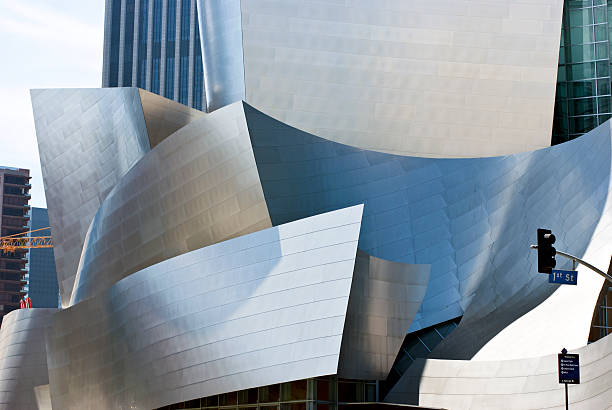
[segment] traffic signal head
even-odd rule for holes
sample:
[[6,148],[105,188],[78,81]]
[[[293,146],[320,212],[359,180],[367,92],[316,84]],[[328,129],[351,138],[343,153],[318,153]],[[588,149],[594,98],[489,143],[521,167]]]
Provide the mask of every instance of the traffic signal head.
[[538,272],[550,274],[556,265],[556,261],[555,257],[556,253],[556,249],[552,246],[555,242],[556,238],[549,229],[537,229],[538,261]]

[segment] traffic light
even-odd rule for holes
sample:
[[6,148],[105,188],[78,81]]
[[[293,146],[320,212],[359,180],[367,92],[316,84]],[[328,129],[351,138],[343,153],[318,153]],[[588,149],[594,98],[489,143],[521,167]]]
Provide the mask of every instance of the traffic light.
[[545,229],[537,229],[538,261],[538,272],[551,274],[553,269],[556,265],[556,259],[555,261],[556,249],[552,245],[554,244],[556,239],[551,230]]

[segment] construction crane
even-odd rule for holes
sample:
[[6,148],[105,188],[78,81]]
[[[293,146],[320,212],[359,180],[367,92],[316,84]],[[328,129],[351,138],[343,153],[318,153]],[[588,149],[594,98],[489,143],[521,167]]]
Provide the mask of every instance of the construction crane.
[[50,248],[54,247],[53,246],[52,236],[28,236],[33,232],[50,229],[50,227],[46,227],[34,230],[2,237],[0,237],[0,251],[9,252],[14,252],[18,249]]

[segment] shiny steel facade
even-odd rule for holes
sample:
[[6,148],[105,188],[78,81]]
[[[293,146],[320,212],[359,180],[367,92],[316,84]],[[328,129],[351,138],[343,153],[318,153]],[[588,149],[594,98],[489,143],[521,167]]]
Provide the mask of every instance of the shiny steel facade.
[[336,373],[351,287],[363,206],[356,206],[267,229],[177,256],[133,274],[117,283],[110,290],[57,313],[48,337],[50,389],[53,407],[62,409],[127,408],[149,409],[198,397],[286,381]]
[[[454,409],[494,409],[498,408],[523,410],[528,409],[565,409],[563,385],[558,383],[557,354],[513,360],[478,361],[419,359],[388,395],[384,401],[418,404],[422,406],[433,406]],[[580,372],[581,384],[569,385],[569,409],[608,409],[612,400],[612,375],[609,370],[612,366],[612,337],[608,337],[571,352],[580,354]]]
[[204,67],[204,76],[205,86],[208,91],[206,97],[206,111],[211,112],[224,106],[245,99],[245,82],[244,69],[241,0],[226,0],[220,1],[198,0],[199,19]]
[[61,90],[32,90],[31,95],[42,171],[50,222],[54,238],[54,252],[62,305],[67,306],[71,293],[85,235],[92,219],[103,200],[120,179],[150,148],[146,127],[137,89],[93,89],[89,90],[65,89]]
[[337,374],[341,377],[349,379],[374,380],[384,380],[389,373],[412,321],[424,297],[429,275],[429,265],[411,265],[386,261],[369,255],[358,250],[343,334],[343,340]]
[[193,122],[166,138],[132,168],[108,195],[98,210],[87,233],[77,274],[71,305],[109,288],[121,279],[141,269],[174,256],[228,239],[272,227],[251,146],[242,104],[237,103],[208,115],[200,112],[203,117]]
[[[104,199],[130,168],[148,152],[151,147],[167,136],[163,131],[170,133],[186,124],[194,118],[188,108],[155,95],[141,92],[135,88],[116,88],[112,89],[52,89],[31,91],[33,110],[50,223],[54,239],[54,253],[61,299],[64,307],[69,303],[85,236],[94,216]],[[165,127],[154,126],[150,137],[146,126],[157,125],[155,120],[160,114],[156,113],[160,104],[166,106],[163,115],[167,118]],[[160,101],[156,105],[154,99]]]
[[463,157],[501,155],[550,146],[563,0],[513,1],[508,0],[485,3],[475,0],[433,2],[426,0],[343,1],[267,0],[229,1],[199,0],[199,14],[202,38],[207,94],[210,109],[241,99],[283,122],[325,138],[362,148],[408,155],[435,157]]
[[[368,151],[325,140],[285,125],[246,105],[247,121],[262,185],[273,225],[360,203],[364,203],[364,218],[359,247],[370,255],[391,261],[432,265],[426,296],[412,325],[413,331],[464,315],[462,322],[449,339],[444,356],[456,358],[470,358],[499,331],[549,297],[556,288],[547,285],[545,276],[536,273],[536,252],[524,252],[535,239],[536,228],[543,226],[566,234],[558,237],[556,246],[583,255],[604,212],[609,190],[611,154],[610,129],[607,123],[576,141],[542,150],[502,157],[466,159],[442,159],[407,157]],[[590,317],[585,317],[575,330],[587,340]],[[592,296],[591,313],[598,290]]]
[[19,309],[10,313],[4,317],[0,331],[0,409],[12,410],[16,409],[23,410],[38,409],[34,387],[48,384],[47,359],[45,341],[45,330],[50,325],[53,314],[57,312],[57,309],[44,309]]
[[[516,358],[552,354],[562,342],[572,349],[585,343],[601,280],[583,271],[572,300],[580,300],[570,320],[545,313],[558,310],[572,295],[545,282],[547,277],[536,273],[536,253],[528,251],[537,227],[545,226],[559,233],[556,247],[594,260],[610,254],[612,140],[609,121],[580,139],[541,150],[492,158],[446,159],[411,157],[366,150],[323,139],[280,122],[240,101],[209,114],[194,113],[163,98],[131,89],[33,91],[34,108],[46,189],[60,217],[63,207],[84,202],[80,187],[91,187],[98,205],[91,214],[68,215],[75,221],[89,224],[79,243],[75,235],[68,243],[79,255],[69,307],[54,315],[47,339],[50,396],[54,408],[156,407],[211,395],[291,380],[334,374],[342,377],[383,379],[390,370],[405,333],[464,316],[456,330],[434,349],[431,357],[446,359],[499,360],[502,352]],[[59,147],[69,142],[93,147],[84,152],[73,149],[70,164]],[[53,96],[65,97],[67,107],[47,104]],[[106,190],[99,181],[116,181]],[[111,106],[90,109],[107,100]],[[112,170],[109,180],[99,177]],[[174,120],[164,125],[165,114]]]

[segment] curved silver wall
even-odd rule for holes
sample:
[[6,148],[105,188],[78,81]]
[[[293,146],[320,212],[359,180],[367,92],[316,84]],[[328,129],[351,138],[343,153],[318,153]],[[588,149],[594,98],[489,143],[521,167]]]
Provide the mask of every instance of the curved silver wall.
[[0,408],[8,410],[18,409],[23,410],[38,410],[34,387],[48,384],[47,359],[45,341],[45,330],[50,325],[52,316],[58,309],[40,309],[22,309],[16,310],[4,316],[0,330]]
[[245,99],[244,65],[242,47],[242,29],[241,0],[198,0],[197,5],[199,26],[201,35],[201,43],[203,60],[204,78],[206,93],[206,111],[211,112],[232,103]]
[[264,230],[180,255],[130,275],[105,292],[57,313],[47,340],[51,397],[54,408],[69,409],[152,408],[214,394],[286,381],[336,373],[359,236],[362,206],[355,206]]
[[431,264],[431,273],[425,298],[410,330],[415,330],[464,315],[463,323],[454,332],[443,357],[470,358],[499,331],[546,299],[557,287],[547,285],[545,275],[536,274],[536,253],[529,250],[538,227],[544,226],[560,233],[556,246],[583,256],[604,210],[609,191],[611,155],[610,123],[606,123],[580,139],[546,149],[502,157],[467,159],[434,159],[398,156],[363,150],[322,139],[283,124],[245,104],[248,125],[268,209],[274,225],[358,203],[364,203],[364,218],[359,247],[373,256],[396,262]]
[[[120,180],[123,175],[155,145],[166,137],[165,132],[173,132],[199,115],[193,110],[159,96],[132,88],[109,88],[105,89],[57,89],[31,90],[32,103],[49,217],[54,239],[54,253],[62,303],[64,307],[69,303],[85,236],[93,217],[106,196]],[[165,126],[159,127],[159,116],[162,115]],[[150,136],[147,131],[147,125],[153,130]],[[161,105],[164,114],[158,113]]]
[[[107,288],[130,273],[183,252],[269,226],[268,214],[274,225],[361,203],[365,204],[360,248],[374,257],[409,264],[431,264],[431,274],[425,296],[410,330],[416,330],[463,315],[463,322],[448,341],[437,347],[437,357],[471,358],[500,331],[549,297],[556,288],[545,284],[546,277],[535,274],[535,253],[526,251],[540,225],[566,234],[559,238],[558,246],[579,255],[584,254],[602,215],[609,190],[610,160],[610,132],[608,123],[576,141],[543,150],[502,157],[471,159],[434,159],[399,156],[363,150],[325,140],[279,122],[249,106],[237,103],[191,123],[162,142],[125,176],[99,210],[83,250],[73,304]],[[260,183],[268,210],[262,201]],[[574,331],[581,336],[585,328]],[[558,203],[567,203],[559,211]]]
[[[54,105],[47,115],[41,106],[52,94],[36,97],[37,122],[46,186],[61,217],[66,200],[83,204],[81,171],[93,179],[91,206],[102,203],[97,210],[86,209],[61,221],[63,231],[91,220],[84,244],[76,234],[59,240],[66,249],[82,251],[71,306],[55,315],[48,341],[50,394],[55,407],[152,407],[249,387],[326,374],[360,378],[383,378],[390,368],[404,333],[463,316],[460,326],[433,351],[437,358],[495,358],[503,350],[517,358],[554,350],[559,342],[573,348],[587,341],[589,321],[602,281],[581,270],[578,287],[558,289],[536,271],[536,253],[529,250],[538,227],[547,227],[558,233],[557,248],[595,260],[611,253],[612,204],[609,200],[612,142],[609,122],[576,140],[551,148],[500,157],[461,159],[418,158],[370,151],[322,139],[280,122],[240,101],[206,116],[176,108],[176,121],[164,126],[163,103],[149,121],[123,99],[139,95],[134,89],[118,89],[111,93],[65,91],[69,106]],[[96,148],[78,155],[67,174],[61,164],[65,158],[55,143],[70,134]],[[96,96],[120,101],[116,122],[129,131],[103,119],[115,109],[95,107]],[[546,316],[572,297],[578,303],[570,321]],[[154,144],[144,127],[155,123],[160,136]],[[75,99],[83,110],[77,122],[70,122]],[[163,134],[181,126],[181,120],[189,123],[168,137]],[[366,254],[355,257],[357,243]],[[126,147],[126,152],[115,158],[111,154]],[[552,342],[534,344],[548,335]],[[100,181],[101,170],[113,171]],[[66,284],[75,278],[62,273]],[[512,342],[520,334],[521,348]],[[81,162],[98,155],[91,164]],[[310,303],[308,310],[295,306]]]
[[214,101],[209,110],[242,99],[285,123],[332,140],[363,148],[408,155],[443,157],[468,157],[498,155],[532,150],[550,145],[563,5],[563,0],[541,0],[536,3],[506,0],[485,3],[475,0],[432,2],[428,0],[339,1],[269,0],[198,0],[207,93]]
[[[497,361],[477,361],[418,359],[384,400],[388,402],[408,403],[454,409],[491,409],[495,408],[514,409],[565,409],[564,385],[558,383],[557,354],[519,360]],[[580,354],[580,385],[569,385],[569,409],[608,409],[612,401],[612,336],[608,336],[592,344],[572,352]]]
[[231,238],[267,228],[271,225],[250,142],[242,104],[236,103],[196,120],[170,136],[154,148],[126,174],[104,200],[92,222],[85,241],[72,297],[71,305],[102,291],[134,272],[179,254]]
[[349,300],[337,373],[341,377],[350,379],[373,380],[384,380],[389,373],[412,322],[425,294],[429,276],[429,265],[411,265],[387,261],[373,257],[360,250],[358,250]]
[[142,89],[138,89],[141,102],[150,145],[153,148],[174,132],[180,129],[196,119],[204,117],[205,113],[176,102],[170,99],[162,98],[158,95]]
[[85,236],[90,223],[103,199],[120,179],[150,148],[146,127],[137,88],[123,89],[66,89],[32,90],[31,95],[42,171],[50,223],[54,238],[54,252],[62,305],[67,306],[70,298]]

